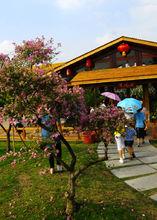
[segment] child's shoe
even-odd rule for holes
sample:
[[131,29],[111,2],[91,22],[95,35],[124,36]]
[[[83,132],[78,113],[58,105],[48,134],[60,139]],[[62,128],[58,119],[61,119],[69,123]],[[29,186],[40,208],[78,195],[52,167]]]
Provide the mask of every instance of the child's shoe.
[[52,168],[50,168],[50,174],[53,174],[54,173],[54,169]]
[[124,162],[123,158],[120,158],[119,163],[124,163]]
[[62,172],[62,165],[57,165],[57,170],[58,172]]
[[132,158],[136,158],[136,157],[135,153],[132,153]]

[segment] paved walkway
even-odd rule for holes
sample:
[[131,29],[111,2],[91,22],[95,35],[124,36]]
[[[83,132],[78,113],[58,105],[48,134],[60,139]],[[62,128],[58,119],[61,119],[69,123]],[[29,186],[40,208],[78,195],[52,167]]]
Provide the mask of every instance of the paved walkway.
[[[108,153],[109,159],[110,160],[106,161],[106,166],[110,169],[113,174],[119,178],[124,179],[125,183],[139,191],[147,191],[150,198],[156,201],[157,201],[157,150],[154,146],[150,145],[149,141],[148,141],[143,145],[144,146],[139,148],[135,146],[134,148],[135,150],[136,158],[132,160],[129,159],[129,155],[126,151],[126,158],[124,164],[120,164],[116,146],[115,144],[110,144],[108,147]],[[100,156],[103,151],[103,143],[101,142],[98,147],[98,152]],[[146,190],[151,190],[149,191]]]

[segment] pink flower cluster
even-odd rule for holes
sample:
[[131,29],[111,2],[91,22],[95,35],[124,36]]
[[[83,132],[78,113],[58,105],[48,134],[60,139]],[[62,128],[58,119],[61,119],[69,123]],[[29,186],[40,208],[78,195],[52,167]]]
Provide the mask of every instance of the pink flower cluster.
[[13,44],[15,45],[15,51],[17,58],[26,60],[26,61],[31,63],[32,65],[41,63],[45,63],[50,62],[55,53],[56,55],[55,49],[53,46],[53,41],[51,38],[50,40],[45,42],[45,38],[43,37],[41,38],[37,38],[34,40],[22,41],[24,42],[20,45]]
[[8,156],[4,155],[0,157],[0,162],[6,160],[8,158],[6,157]]
[[14,169],[16,165],[16,160],[13,160],[11,163],[11,165]]
[[4,61],[3,62],[7,60],[9,60],[9,59],[8,55],[1,53],[0,54],[0,61]]
[[125,117],[123,112],[117,108],[115,107],[111,107],[107,108],[107,107],[103,109],[99,108],[92,109],[94,110],[88,115],[82,119],[82,130],[95,130],[99,136],[99,138],[103,138],[104,139],[108,142],[113,139],[113,134],[117,126],[120,124],[123,126],[124,126],[126,118]]
[[37,156],[38,156],[36,152],[32,152],[31,155],[30,159],[31,158],[37,158]]

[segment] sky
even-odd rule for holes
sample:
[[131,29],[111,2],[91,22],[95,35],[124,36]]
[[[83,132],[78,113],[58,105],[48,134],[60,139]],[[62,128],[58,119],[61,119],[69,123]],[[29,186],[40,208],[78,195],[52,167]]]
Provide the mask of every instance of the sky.
[[0,10],[0,27],[1,31],[0,38],[0,53],[13,54],[13,42],[19,44],[24,40],[31,40],[43,36],[47,39],[54,38],[54,46],[61,42],[60,52],[55,59],[54,62],[63,62],[68,61],[115,39],[121,36],[133,37],[153,41],[157,41],[157,0],[0,0],[1,5]]

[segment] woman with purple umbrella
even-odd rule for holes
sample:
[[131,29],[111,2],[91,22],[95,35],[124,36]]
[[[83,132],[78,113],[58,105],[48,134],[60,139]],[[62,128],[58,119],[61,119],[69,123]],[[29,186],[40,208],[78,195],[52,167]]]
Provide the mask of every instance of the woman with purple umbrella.
[[116,94],[111,92],[104,92],[102,93],[101,94],[101,95],[107,97],[109,99],[109,103],[111,103],[108,105],[112,105],[111,106],[115,104],[117,104],[117,102],[121,101],[120,97]]

